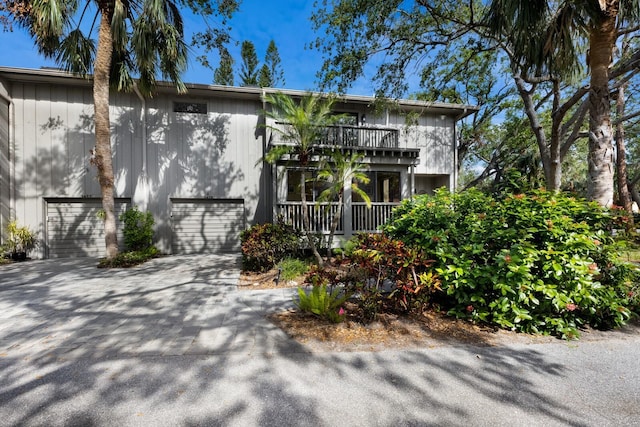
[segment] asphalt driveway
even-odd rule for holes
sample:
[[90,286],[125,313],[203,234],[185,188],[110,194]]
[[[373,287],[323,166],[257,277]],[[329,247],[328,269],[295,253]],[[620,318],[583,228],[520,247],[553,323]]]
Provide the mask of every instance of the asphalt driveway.
[[236,291],[240,258],[222,255],[192,257],[165,257],[130,270],[98,270],[93,260],[47,260],[0,266],[0,425],[95,426],[101,425],[186,426],[205,425],[238,426],[271,425],[350,426],[447,425],[630,425],[640,425],[640,335],[618,331],[605,341],[488,347],[454,346],[373,353],[315,353],[292,340],[265,319],[268,313],[291,306],[292,289],[269,291]]

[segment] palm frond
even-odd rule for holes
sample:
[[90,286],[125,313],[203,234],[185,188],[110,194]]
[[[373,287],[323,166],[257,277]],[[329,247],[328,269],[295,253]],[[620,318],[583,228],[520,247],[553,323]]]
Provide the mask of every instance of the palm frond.
[[110,75],[111,79],[110,86],[116,90],[119,91],[127,92],[132,90],[134,85],[134,80],[132,75],[134,67],[129,54],[125,51],[114,51],[112,59],[112,65]]
[[81,30],[77,29],[68,33],[66,37],[62,39],[56,51],[55,62],[63,66],[65,70],[82,76],[86,76],[91,73],[92,69],[93,60],[95,56],[95,45],[93,40],[85,36]]
[[122,1],[115,1],[114,6],[113,15],[111,23],[112,38],[114,47],[114,51],[122,51],[127,49],[129,39],[129,35],[127,29],[127,21],[129,14],[127,10],[126,10]]
[[270,149],[266,154],[264,159],[267,163],[272,164],[276,163],[279,160],[286,154],[290,154],[293,150],[291,146],[287,146],[279,145],[280,146],[275,146]]
[[32,3],[28,18],[22,22],[28,29],[34,40],[39,52],[49,58],[55,58],[60,47],[65,30],[70,27],[70,20],[74,13],[77,7],[77,0],[67,2],[58,0],[37,0]]
[[636,0],[621,0],[620,3],[620,12],[619,10],[620,19],[626,22],[637,22],[640,18],[640,2]]
[[549,73],[571,77],[577,74],[580,70],[578,49],[580,37],[584,35],[586,28],[585,7],[582,3],[594,2],[590,0],[583,0],[551,2],[544,0],[494,0],[490,4],[483,19],[494,35],[504,40],[512,49],[516,61],[528,72],[539,75]]
[[47,39],[54,37],[61,37],[65,29],[69,23],[69,18],[74,14],[77,7],[77,1],[47,0],[35,0],[32,4],[31,15],[32,23],[32,30],[37,37]]

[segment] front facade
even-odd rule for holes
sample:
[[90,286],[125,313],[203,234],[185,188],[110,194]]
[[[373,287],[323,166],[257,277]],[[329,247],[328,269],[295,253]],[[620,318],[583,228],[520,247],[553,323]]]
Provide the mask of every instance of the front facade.
[[[200,253],[239,250],[239,232],[253,224],[272,220],[278,215],[298,226],[300,195],[295,183],[299,173],[294,163],[282,159],[274,165],[263,163],[263,156],[271,147],[284,142],[266,125],[264,95],[273,89],[188,85],[189,94],[179,95],[167,84],[151,100],[134,93],[112,95],[110,111],[117,209],[121,211],[133,206],[152,212],[156,222],[156,246],[165,253]],[[0,68],[0,225],[2,229],[13,219],[37,232],[40,244],[33,257],[104,256],[104,242],[100,209],[100,188],[90,159],[95,140],[93,129],[93,102],[90,82],[58,71]],[[346,113],[352,119],[347,123],[327,130],[328,140],[317,142],[363,153],[371,182],[366,190],[373,202],[372,210],[346,192],[338,237],[348,238],[355,231],[373,230],[388,216],[391,207],[402,199],[443,186],[453,189],[456,184],[455,122],[473,109],[464,106],[406,101],[380,112],[372,106],[373,98],[345,96],[336,106],[337,112]],[[329,226],[323,223],[323,214],[339,207],[311,203],[315,231],[326,232]],[[313,201],[320,189],[314,187],[308,198]],[[293,96],[301,96],[302,92],[284,91]],[[406,125],[407,114],[416,124]]]

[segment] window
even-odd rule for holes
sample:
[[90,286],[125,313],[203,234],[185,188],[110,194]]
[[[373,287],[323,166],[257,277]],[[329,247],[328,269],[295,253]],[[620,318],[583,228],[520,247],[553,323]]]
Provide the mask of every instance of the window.
[[[394,202],[400,202],[401,198],[400,173],[398,172],[388,172],[375,171],[367,173],[370,180],[369,184],[358,183],[359,187],[370,197],[372,202],[383,202],[387,203]],[[362,198],[353,193],[353,202],[363,202]]]
[[[301,193],[300,189],[301,175],[301,171],[289,170],[287,172],[287,201],[301,201]],[[308,171],[304,174],[307,180],[305,187],[306,187],[306,201],[317,201],[317,200],[322,192],[329,187],[328,183],[323,181],[319,182],[310,181],[315,175],[314,171]]]
[[396,172],[376,172],[376,182],[377,188],[376,197],[376,201],[383,202],[400,202],[401,199],[400,194],[400,173]]
[[339,115],[341,115],[340,119],[337,121],[336,125],[342,125],[357,126],[358,122],[358,114],[353,112],[347,112],[345,113],[337,112],[334,114]]
[[[359,188],[369,195],[372,202],[396,203],[401,201],[401,197],[400,172],[393,172],[374,171],[366,173],[370,180],[369,184],[358,183]],[[300,182],[301,176],[301,172],[296,170],[287,170],[287,201],[301,201]],[[307,171],[305,175],[307,179],[306,188],[307,201],[312,202],[317,201],[322,191],[329,187],[329,183],[323,181],[317,182],[313,181],[315,175],[314,171]],[[355,192],[351,194],[353,202],[365,202]]]
[[174,112],[180,113],[201,114],[207,114],[207,103],[185,102],[174,102]]

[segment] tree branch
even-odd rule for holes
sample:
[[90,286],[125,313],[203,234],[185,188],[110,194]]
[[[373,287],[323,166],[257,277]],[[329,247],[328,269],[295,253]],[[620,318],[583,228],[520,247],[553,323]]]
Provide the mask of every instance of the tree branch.
[[561,121],[568,111],[589,92],[589,86],[583,86],[576,91],[573,96],[568,99],[565,103],[556,110],[552,112],[552,117],[557,116]]
[[616,125],[623,122],[634,118],[640,116],[640,111],[636,111],[636,112],[628,114],[620,118],[616,119],[613,123],[613,125]]
[[581,128],[583,124],[587,114],[588,110],[588,102],[586,99],[580,106],[576,112],[568,122],[563,127],[563,136],[568,128],[567,125],[573,121],[573,131],[561,146],[560,149],[560,158],[564,159],[568,151],[573,144],[579,137]]

